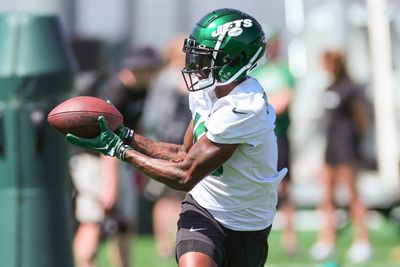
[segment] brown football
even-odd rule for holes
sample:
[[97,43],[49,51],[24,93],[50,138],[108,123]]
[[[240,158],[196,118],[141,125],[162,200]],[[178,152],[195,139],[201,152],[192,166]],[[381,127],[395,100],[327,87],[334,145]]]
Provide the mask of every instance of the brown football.
[[50,125],[63,134],[71,133],[80,137],[91,138],[98,136],[100,132],[98,121],[98,116],[104,116],[108,126],[113,131],[114,131],[123,124],[123,116],[114,106],[99,98],[87,96],[79,96],[68,99],[56,106],[48,115],[47,119]]

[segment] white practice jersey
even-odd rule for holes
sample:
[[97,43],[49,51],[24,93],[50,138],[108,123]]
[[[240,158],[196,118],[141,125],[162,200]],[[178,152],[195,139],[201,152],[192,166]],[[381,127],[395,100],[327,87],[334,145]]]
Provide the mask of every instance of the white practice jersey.
[[207,138],[213,142],[223,144],[240,144],[231,157],[223,165],[197,184],[190,192],[193,197],[201,206],[205,208],[224,226],[230,229],[240,231],[253,231],[263,229],[271,225],[276,211],[278,185],[287,172],[286,168],[280,171],[277,170],[277,143],[274,131],[276,115],[272,106],[268,104],[267,98],[261,85],[254,78],[249,78],[236,87],[226,96],[219,99],[213,97],[205,90],[189,93],[189,103],[194,119],[194,143],[205,133]]

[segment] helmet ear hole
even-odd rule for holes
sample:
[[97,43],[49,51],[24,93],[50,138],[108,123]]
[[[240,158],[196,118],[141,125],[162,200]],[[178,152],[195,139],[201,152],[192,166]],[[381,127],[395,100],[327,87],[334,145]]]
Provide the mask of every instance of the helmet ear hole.
[[229,67],[235,67],[239,65],[241,63],[246,60],[247,57],[245,53],[243,51],[242,53],[238,55],[234,58],[233,58],[229,64]]

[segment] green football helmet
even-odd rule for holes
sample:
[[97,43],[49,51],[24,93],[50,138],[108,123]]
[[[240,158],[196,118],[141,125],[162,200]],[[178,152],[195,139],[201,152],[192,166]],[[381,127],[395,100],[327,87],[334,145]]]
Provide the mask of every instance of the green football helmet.
[[238,10],[225,8],[213,11],[203,17],[195,26],[189,38],[185,39],[183,50],[186,55],[186,62],[182,73],[189,91],[196,91],[217,86],[225,85],[243,79],[246,75],[248,71],[265,62],[265,46],[266,42],[264,33],[261,26],[254,18],[247,14]]

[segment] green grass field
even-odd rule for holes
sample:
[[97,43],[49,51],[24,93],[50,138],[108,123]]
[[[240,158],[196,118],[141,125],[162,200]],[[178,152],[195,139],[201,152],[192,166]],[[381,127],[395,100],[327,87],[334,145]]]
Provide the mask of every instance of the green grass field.
[[[308,255],[308,250],[315,240],[316,236],[316,232],[306,231],[299,232],[299,238],[301,247],[297,255],[293,257],[287,257],[280,247],[280,231],[272,231],[269,240],[270,251],[268,260],[266,266],[273,267],[347,267],[400,267],[400,226],[383,220],[379,225],[375,226],[370,232],[372,241],[374,248],[374,255],[370,262],[362,264],[352,265],[346,262],[346,251],[349,246],[351,241],[352,229],[348,227],[343,228],[338,234],[337,243],[337,248],[335,256],[330,262],[318,262],[312,261]],[[137,236],[132,245],[132,267],[176,267],[175,259],[161,259],[156,256],[153,236]],[[106,252],[107,246],[107,242],[101,246],[98,258],[98,267],[112,267],[109,263]]]

